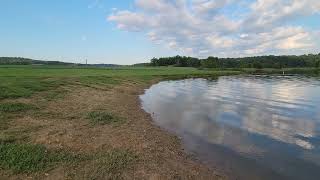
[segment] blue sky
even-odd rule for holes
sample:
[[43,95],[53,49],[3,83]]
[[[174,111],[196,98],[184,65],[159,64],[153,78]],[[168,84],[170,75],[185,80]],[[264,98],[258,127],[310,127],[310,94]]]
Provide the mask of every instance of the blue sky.
[[0,56],[20,56],[41,59],[75,62],[85,62],[85,58],[91,63],[102,63],[131,64],[139,62],[144,62],[153,57],[177,55],[175,54],[203,57],[210,55],[222,57],[247,56],[269,54],[286,54],[319,53],[320,19],[320,1],[316,0],[220,0],[87,0],[1,0],[0,5]]
[[101,1],[97,4],[91,0],[58,0],[50,1],[30,0],[26,1],[16,0],[2,0],[0,7],[0,37],[1,41],[0,46],[0,56],[20,56],[41,59],[70,61],[75,62],[84,62],[86,58],[93,63],[110,63],[129,64],[137,62],[142,62],[153,56],[170,55],[175,54],[147,40],[142,33],[131,33],[119,30],[112,23],[107,21],[108,14],[112,13],[112,8],[116,7],[121,8],[129,8],[134,4],[130,1]]

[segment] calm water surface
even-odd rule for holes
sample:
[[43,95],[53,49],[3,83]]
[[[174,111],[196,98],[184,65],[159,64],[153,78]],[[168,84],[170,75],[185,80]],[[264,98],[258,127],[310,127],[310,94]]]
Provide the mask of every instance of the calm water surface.
[[207,164],[228,174],[234,179],[320,179],[320,78],[296,76],[230,76],[220,78],[216,80],[194,79],[161,82],[153,86],[140,96],[143,109],[152,115],[156,124],[176,134],[182,138],[185,149]]

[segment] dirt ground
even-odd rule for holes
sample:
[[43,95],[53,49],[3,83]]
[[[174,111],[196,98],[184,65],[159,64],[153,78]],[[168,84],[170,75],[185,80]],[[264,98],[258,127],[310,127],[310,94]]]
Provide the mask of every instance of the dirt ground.
[[[153,124],[151,116],[142,110],[140,104],[139,95],[143,93],[146,88],[157,81],[145,83],[129,82],[129,81],[108,89],[104,88],[95,88],[73,85],[60,87],[64,95],[50,100],[46,99],[45,92],[38,93],[31,98],[22,99],[18,99],[18,101],[34,104],[39,108],[39,110],[19,116],[10,122],[10,132],[16,132],[22,136],[26,136],[27,141],[34,144],[43,144],[49,149],[63,149],[76,154],[99,154],[110,151],[112,149],[127,149],[136,156],[136,160],[126,168],[122,170],[120,174],[117,178],[122,179],[148,179],[152,180],[163,179],[227,179],[226,176],[213,169],[210,169],[185,152],[178,138]],[[110,179],[115,179],[115,177],[110,177],[101,172],[104,169],[98,167],[100,166],[91,160],[78,162],[74,164],[60,164],[50,169],[43,172],[28,174],[13,174],[5,170],[1,170],[0,179]],[[87,113],[93,111],[108,111],[126,120],[123,123],[102,125],[95,126],[91,125],[86,117]]]

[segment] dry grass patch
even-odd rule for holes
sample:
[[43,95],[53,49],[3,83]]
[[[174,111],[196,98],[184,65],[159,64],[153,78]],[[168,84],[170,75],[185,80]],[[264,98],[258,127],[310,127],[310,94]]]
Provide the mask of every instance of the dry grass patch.
[[85,175],[85,179],[122,179],[123,173],[125,171],[129,169],[131,165],[133,165],[136,160],[137,160],[137,156],[132,152],[128,150],[122,149],[113,149],[109,151],[109,152],[96,155],[93,159],[85,165],[86,170],[87,168],[87,172]]
[[21,103],[2,103],[4,104],[0,104],[0,112],[10,113],[15,112],[20,112],[30,110],[36,108],[32,105]]

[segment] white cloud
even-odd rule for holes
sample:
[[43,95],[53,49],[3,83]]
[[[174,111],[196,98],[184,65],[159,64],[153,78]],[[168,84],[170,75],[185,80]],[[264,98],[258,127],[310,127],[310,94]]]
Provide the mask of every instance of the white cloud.
[[195,12],[201,15],[205,15],[206,16],[212,14],[217,13],[217,11],[223,7],[228,3],[231,1],[225,0],[193,0],[192,3],[192,7]]
[[119,24],[116,26],[120,29],[122,29],[130,31],[139,31],[144,30],[150,26],[151,25],[151,21],[149,21],[148,17],[143,14],[139,13],[132,12],[128,11],[118,11],[114,13],[115,14],[109,16],[108,19],[110,21],[115,21]]
[[247,34],[240,34],[240,38],[244,39],[245,38],[249,37],[249,35]]
[[235,46],[237,42],[231,38],[227,37],[221,37],[217,35],[212,35],[214,36],[210,36],[206,39],[212,46],[212,47],[217,49],[220,48],[230,48]]
[[309,34],[305,32],[301,32],[285,39],[280,42],[279,43],[276,47],[280,49],[284,49],[288,50],[293,49],[298,49],[307,48],[312,46],[312,44],[304,41],[309,40]]
[[153,11],[157,11],[166,10],[164,9],[168,8],[166,3],[164,1],[158,0],[137,0],[136,3],[137,6],[145,10]]
[[270,28],[278,26],[284,23],[287,23],[296,18],[304,16],[308,16],[320,12],[320,0],[258,0],[251,5],[251,12],[249,16],[244,21],[244,27],[247,27],[255,29],[260,29],[262,30],[266,28]]
[[149,40],[157,44],[162,44],[166,47],[179,51],[181,51],[187,55],[202,56],[210,55],[225,56],[235,56],[285,53],[292,50],[307,52],[319,49],[319,44],[313,43],[317,35],[316,31],[306,29],[300,26],[295,26],[289,23],[299,17],[307,17],[316,13],[320,13],[320,0],[259,0],[251,2],[248,12],[242,12],[237,19],[226,13],[230,7],[243,7],[244,2],[249,3],[245,0],[139,0],[135,0],[136,11],[120,10],[115,10],[108,18],[108,20],[116,23],[118,28],[128,31],[138,31],[145,32]]

